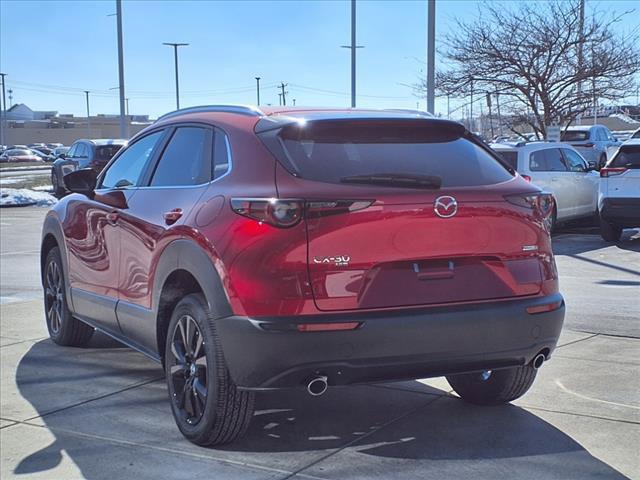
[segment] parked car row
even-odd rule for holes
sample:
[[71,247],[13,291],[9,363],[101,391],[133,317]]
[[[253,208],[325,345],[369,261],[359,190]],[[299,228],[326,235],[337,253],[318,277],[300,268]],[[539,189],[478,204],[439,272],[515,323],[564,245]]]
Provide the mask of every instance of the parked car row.
[[19,145],[0,146],[0,162],[36,162],[40,161],[49,162],[53,162],[64,151],[65,147],[60,143],[32,143],[28,145],[17,144]]
[[[591,217],[599,221],[602,238],[608,241],[616,241],[620,239],[623,228],[640,226],[640,129],[633,134],[631,139],[617,146],[616,150],[601,168],[593,162],[587,162],[578,149],[567,143],[556,142],[508,143],[495,143],[490,146],[527,180],[537,185],[554,196],[555,203],[553,214],[549,217],[550,229],[554,228],[556,223],[571,220]],[[578,138],[573,133],[569,138]]]

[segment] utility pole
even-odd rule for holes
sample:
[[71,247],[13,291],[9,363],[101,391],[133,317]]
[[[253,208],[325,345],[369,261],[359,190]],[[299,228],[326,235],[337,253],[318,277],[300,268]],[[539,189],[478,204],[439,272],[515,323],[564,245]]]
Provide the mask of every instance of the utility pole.
[[427,111],[433,115],[435,112],[435,0],[427,0],[428,13],[427,17],[427,99]]
[[9,104],[10,108],[13,106],[13,91],[12,89],[8,89]]
[[0,121],[0,145],[7,145],[5,134],[6,122],[6,108],[5,85],[5,78],[6,74],[0,72],[0,76],[2,79],[2,111]]
[[184,46],[188,46],[188,43],[163,43],[163,45],[172,46],[174,50],[175,77],[176,95],[176,109],[178,110],[180,109],[179,102],[179,86],[178,63],[178,47]]
[[489,112],[489,122],[491,134],[492,140],[494,136],[494,131],[492,113],[492,108],[491,95],[488,91],[486,94],[487,104]]
[[126,115],[128,118],[129,114],[129,98],[127,98],[125,99],[126,103]]
[[496,104],[498,120],[498,129],[499,135],[502,135],[502,125],[500,108],[499,97],[499,93],[497,89],[496,90]]
[[90,116],[89,101],[89,91],[84,91],[84,92],[86,96],[86,104],[87,118],[87,122],[88,138],[91,138]]
[[450,93],[447,93],[447,118],[449,119],[451,118],[450,101]]
[[289,92],[285,92],[285,87],[288,85],[283,82],[282,81],[280,86],[281,90],[281,93],[282,105],[286,106],[286,93],[288,93]]
[[282,103],[282,94],[280,93],[278,93],[279,99],[279,104],[281,107]]
[[261,77],[255,77],[256,81],[256,86],[257,100],[257,104],[259,107],[260,103],[260,81]]
[[119,79],[119,95],[120,117],[120,137],[124,139],[128,138],[128,128],[125,116],[125,100],[124,77],[123,41],[122,20],[122,4],[121,0],[116,0],[117,31],[118,49]]
[[[585,0],[580,0],[579,7],[579,30],[578,55],[578,74],[580,74],[582,70],[583,66],[583,55],[584,33],[585,2]],[[578,98],[581,98],[582,92],[582,82],[578,82],[577,87],[577,92]],[[576,124],[581,126],[581,120],[582,114],[580,113],[576,118]]]
[[472,77],[470,84],[470,110],[469,125],[470,125],[469,129],[473,132],[473,79]]
[[296,104],[296,100],[294,97],[293,102],[293,106],[297,105]]
[[341,48],[351,49],[351,108],[356,108],[356,49],[365,47],[356,45],[356,0],[351,0],[351,45],[342,45]]

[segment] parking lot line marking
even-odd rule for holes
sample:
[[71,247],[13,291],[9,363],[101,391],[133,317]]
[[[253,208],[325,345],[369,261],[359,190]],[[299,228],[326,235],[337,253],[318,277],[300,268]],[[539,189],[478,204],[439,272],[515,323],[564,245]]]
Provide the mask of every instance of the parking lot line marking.
[[640,410],[639,406],[630,405],[621,403],[608,401],[595,398],[587,396],[571,390],[564,386],[560,381],[556,379],[555,382],[557,386],[567,393],[568,393],[583,399],[601,403],[624,407],[633,409]]
[[38,250],[33,250],[29,251],[25,251],[9,252],[0,253],[0,256],[11,255],[30,254],[40,253],[40,251]]
[[606,267],[620,271],[628,273],[632,275],[640,276],[640,272],[638,271],[615,265],[609,263],[588,258],[575,254],[570,254],[566,256],[580,260],[597,265]]

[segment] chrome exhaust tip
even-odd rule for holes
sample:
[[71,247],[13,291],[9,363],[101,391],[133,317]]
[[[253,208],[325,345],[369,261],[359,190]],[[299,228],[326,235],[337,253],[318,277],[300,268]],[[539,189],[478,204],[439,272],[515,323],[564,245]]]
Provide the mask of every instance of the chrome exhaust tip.
[[541,353],[537,355],[536,355],[532,361],[531,364],[533,368],[537,370],[538,369],[542,366],[546,359],[545,355]]
[[308,383],[307,388],[308,393],[313,396],[319,396],[325,393],[328,387],[327,378],[326,376],[319,376],[314,378]]

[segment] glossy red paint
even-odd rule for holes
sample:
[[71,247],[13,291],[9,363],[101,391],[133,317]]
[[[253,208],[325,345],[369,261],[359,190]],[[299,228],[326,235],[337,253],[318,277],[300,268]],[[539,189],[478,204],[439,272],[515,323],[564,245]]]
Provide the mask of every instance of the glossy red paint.
[[[234,164],[228,175],[201,187],[171,188],[142,187],[125,190],[126,204],[115,208],[98,195],[92,200],[77,194],[69,195],[55,206],[67,244],[70,286],[150,310],[159,291],[153,289],[157,267],[167,246],[177,239],[190,239],[204,251],[217,271],[234,314],[255,317],[310,315],[322,312],[395,310],[417,307],[481,303],[549,295],[559,291],[549,235],[542,221],[529,210],[504,201],[504,195],[535,193],[539,190],[518,176],[499,185],[442,189],[436,191],[322,183],[294,177],[278,163],[254,132],[258,117],[228,113],[187,113],[157,123],[144,132],[189,122],[217,126],[228,135]],[[374,201],[369,207],[358,211],[306,218],[291,228],[279,228],[236,214],[230,207],[230,199],[239,197],[314,200],[355,200]],[[457,198],[459,211],[453,218],[439,218],[433,211],[434,200],[443,194]],[[180,208],[183,214],[169,225],[163,214]],[[270,109],[266,114],[283,114],[286,110]],[[348,258],[348,262],[323,259]],[[106,218],[110,214],[117,216],[115,222]]]

